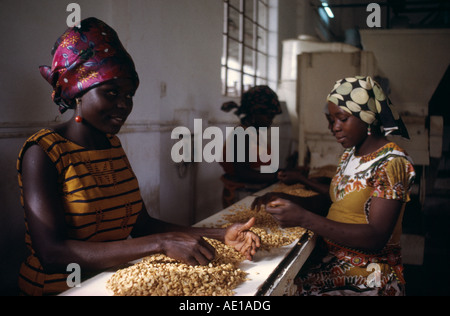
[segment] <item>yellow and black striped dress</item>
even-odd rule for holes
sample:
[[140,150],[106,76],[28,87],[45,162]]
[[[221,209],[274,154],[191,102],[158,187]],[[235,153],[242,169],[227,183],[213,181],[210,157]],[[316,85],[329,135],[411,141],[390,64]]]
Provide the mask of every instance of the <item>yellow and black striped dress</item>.
[[[17,164],[19,185],[21,190],[21,201],[23,206],[21,163],[25,152],[30,146],[37,144],[45,151],[55,166],[58,172],[61,191],[60,195],[64,207],[67,233],[68,239],[93,242],[104,242],[122,240],[126,239],[129,235],[143,206],[139,188],[138,182],[119,140],[116,136],[109,136],[111,148],[104,150],[88,150],[68,140],[50,129],[44,129],[29,138],[20,152]],[[67,282],[68,274],[46,274],[34,252],[25,215],[26,232],[25,241],[32,254],[27,259],[22,265],[19,277],[19,287],[24,295],[54,295],[68,289]]]

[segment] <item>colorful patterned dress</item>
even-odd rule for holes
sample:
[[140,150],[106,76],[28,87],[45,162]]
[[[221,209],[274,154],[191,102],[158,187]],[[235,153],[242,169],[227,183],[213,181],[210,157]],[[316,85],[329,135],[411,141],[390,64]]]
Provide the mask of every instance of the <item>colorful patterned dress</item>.
[[334,221],[352,224],[368,224],[371,200],[375,197],[403,201],[400,215],[390,239],[382,251],[378,253],[369,253],[356,249],[351,249],[324,238],[323,248],[325,255],[305,270],[301,270],[296,281],[299,295],[404,295],[404,285],[403,268],[401,258],[400,238],[402,233],[402,219],[406,204],[409,200],[409,192],[415,177],[414,169],[410,159],[404,151],[394,143],[389,143],[375,152],[366,156],[356,157],[354,148],[346,150],[341,158],[336,174],[331,184],[330,191],[332,202],[327,218]]
[[[61,190],[60,194],[65,212],[67,235],[69,239],[90,242],[104,242],[122,240],[126,239],[130,234],[143,205],[137,180],[119,140],[116,136],[109,136],[111,148],[104,150],[88,150],[66,139],[52,130],[44,129],[34,135],[28,139],[19,155],[17,166],[19,174],[19,186],[22,191],[22,168],[21,163],[26,150],[33,145],[39,145],[47,154],[57,169]],[[25,217],[26,230],[25,243],[32,253],[21,266],[19,278],[19,286],[23,295],[54,295],[68,289],[67,280],[70,272],[66,274],[49,274],[44,271],[33,248],[33,242],[30,236],[27,222]],[[21,193],[21,201],[23,206],[23,192]]]

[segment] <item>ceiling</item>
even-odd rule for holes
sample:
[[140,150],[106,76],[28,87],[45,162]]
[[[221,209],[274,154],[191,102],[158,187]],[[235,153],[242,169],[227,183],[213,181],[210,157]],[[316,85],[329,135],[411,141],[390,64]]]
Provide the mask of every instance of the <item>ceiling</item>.
[[[354,10],[360,10],[367,7],[369,3],[378,3],[387,13],[387,22],[386,24],[388,28],[395,27],[396,23],[401,23],[403,27],[418,28],[450,28],[450,0],[383,0],[379,1],[367,0],[327,0],[329,7],[337,9]],[[320,3],[322,0],[315,0]]]

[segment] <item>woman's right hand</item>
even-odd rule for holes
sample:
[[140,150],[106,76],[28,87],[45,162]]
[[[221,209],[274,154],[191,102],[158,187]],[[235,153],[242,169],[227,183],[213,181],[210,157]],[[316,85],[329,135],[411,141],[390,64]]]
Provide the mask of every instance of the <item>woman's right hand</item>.
[[167,256],[178,261],[194,266],[201,265],[206,265],[215,258],[215,248],[211,245],[202,237],[187,233],[179,232],[161,233],[161,242],[162,252]]
[[295,196],[286,193],[280,192],[270,192],[255,198],[251,205],[251,209],[258,211],[260,211],[262,207],[262,206],[266,206],[270,203],[278,199],[282,199],[286,200],[291,201],[294,203],[299,200],[299,198]]

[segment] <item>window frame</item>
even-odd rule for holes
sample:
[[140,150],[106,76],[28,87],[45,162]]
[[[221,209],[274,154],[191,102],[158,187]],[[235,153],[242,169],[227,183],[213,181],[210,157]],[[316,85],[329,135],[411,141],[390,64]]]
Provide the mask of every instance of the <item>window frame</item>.
[[[270,0],[223,0],[224,10],[223,49],[221,68],[222,95],[229,97],[240,97],[242,92],[253,86],[263,84],[268,85],[270,81],[269,74],[269,62],[270,58],[269,49],[270,31],[269,26],[270,4]],[[233,58],[231,53],[232,45],[235,50],[237,45],[237,58]],[[230,84],[230,77],[233,73],[239,79]],[[231,15],[239,15],[239,21],[235,21],[231,19]],[[265,14],[261,17],[260,7],[264,9]],[[238,27],[238,32],[232,32],[231,29]],[[252,8],[247,6],[252,3]],[[239,8],[235,4],[239,3]],[[234,35],[238,33],[238,38]]]

